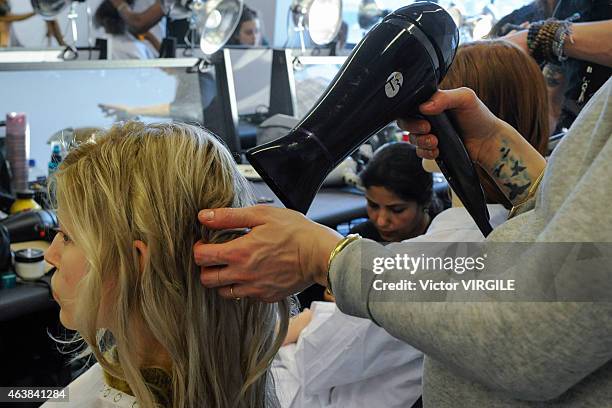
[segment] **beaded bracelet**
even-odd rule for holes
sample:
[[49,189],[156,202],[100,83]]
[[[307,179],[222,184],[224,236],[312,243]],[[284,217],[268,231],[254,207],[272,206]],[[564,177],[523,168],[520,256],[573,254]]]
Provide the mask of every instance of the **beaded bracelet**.
[[556,56],[558,61],[561,62],[566,61],[568,57],[564,53],[564,47],[566,39],[569,38],[572,45],[574,42],[572,34],[571,22],[564,21],[556,31],[552,46],[552,53]]
[[568,37],[573,44],[573,41],[570,21],[562,21],[551,19],[544,21],[539,21],[531,24],[528,31],[527,42],[529,51],[536,61],[541,64],[545,62],[552,62],[556,61],[563,62],[568,58],[563,53],[564,43]]

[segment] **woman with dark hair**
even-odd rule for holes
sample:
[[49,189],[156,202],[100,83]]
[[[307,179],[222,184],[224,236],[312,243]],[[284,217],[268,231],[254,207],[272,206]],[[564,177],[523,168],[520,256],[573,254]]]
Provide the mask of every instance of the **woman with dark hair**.
[[248,46],[262,46],[261,24],[258,12],[244,5],[240,20],[235,30],[227,44],[229,45]]
[[417,157],[415,147],[410,144],[399,142],[385,145],[379,149],[363,171],[359,175],[362,183],[366,189],[367,209],[369,220],[353,228],[350,233],[358,233],[363,237],[380,242],[398,242],[424,234],[428,227],[430,222],[434,215],[432,209],[432,175],[424,170],[421,163],[421,159]]

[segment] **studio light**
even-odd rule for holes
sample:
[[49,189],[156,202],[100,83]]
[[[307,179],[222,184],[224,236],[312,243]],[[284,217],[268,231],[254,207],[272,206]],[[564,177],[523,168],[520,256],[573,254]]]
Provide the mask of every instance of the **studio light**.
[[203,53],[207,55],[213,54],[225,45],[235,30],[239,23],[243,8],[243,0],[196,0],[191,3],[192,16],[200,34],[200,47]]
[[60,12],[70,4],[70,0],[31,0],[31,4],[34,12],[41,16],[43,19],[48,20],[55,18]]
[[304,50],[304,30],[308,31],[313,42],[318,45],[326,45],[333,41],[339,31],[342,21],[342,0],[294,0],[290,8],[292,15],[295,28],[299,34],[302,47]]

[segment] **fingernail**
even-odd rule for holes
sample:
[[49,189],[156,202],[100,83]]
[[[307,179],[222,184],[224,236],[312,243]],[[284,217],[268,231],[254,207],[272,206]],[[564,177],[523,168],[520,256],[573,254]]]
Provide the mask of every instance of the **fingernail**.
[[200,220],[205,221],[212,221],[214,218],[214,211],[206,210],[204,210],[199,212],[199,216]]
[[435,105],[434,101],[429,101],[425,103],[422,106],[423,108],[430,109],[434,107]]

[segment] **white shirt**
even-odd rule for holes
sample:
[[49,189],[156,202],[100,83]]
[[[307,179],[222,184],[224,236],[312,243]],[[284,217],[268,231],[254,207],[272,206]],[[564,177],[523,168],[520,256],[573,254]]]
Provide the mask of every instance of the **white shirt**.
[[67,386],[69,402],[53,402],[47,401],[40,408],[137,408],[138,405],[134,397],[112,388],[105,384],[103,375],[103,371],[98,362]]
[[[411,346],[396,339],[370,321],[346,315],[339,311],[334,303],[314,302],[312,309],[312,321],[301,333],[297,343],[282,347],[272,365],[278,395],[282,408],[353,407],[410,407],[421,394],[422,353]],[[432,221],[426,234],[413,238],[408,242],[482,242],[484,237],[467,211],[464,207],[454,207],[441,212]],[[509,212],[500,204],[487,204],[491,226],[495,228],[506,221]]]
[[108,35],[110,53],[113,60],[142,59],[152,59],[157,57],[156,53],[144,41],[140,41],[130,33],[128,33],[121,35]]
[[[432,221],[426,233],[425,234],[403,242],[481,242],[485,239],[472,218],[464,207],[451,207],[438,214]],[[495,228],[503,223],[507,220],[509,211],[502,204],[487,204],[490,217],[490,225]]]
[[408,408],[422,395],[421,384],[423,354],[411,346],[393,337],[369,320],[346,315],[339,311],[334,303],[322,302],[312,302],[312,320],[302,332],[296,344],[291,344],[281,348],[272,365],[277,394],[282,408],[315,408],[319,407],[356,408],[363,407]]

